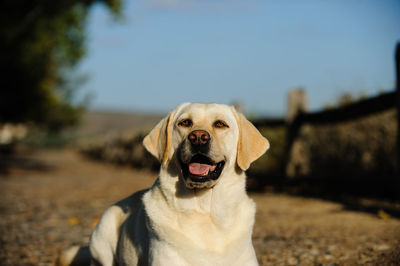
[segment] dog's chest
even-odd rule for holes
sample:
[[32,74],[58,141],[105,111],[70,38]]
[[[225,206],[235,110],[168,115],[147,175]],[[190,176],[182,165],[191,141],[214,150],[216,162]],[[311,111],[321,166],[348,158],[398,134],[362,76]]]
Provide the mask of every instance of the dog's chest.
[[218,253],[222,252],[230,241],[230,237],[238,231],[236,229],[234,226],[224,226],[216,224],[216,223],[210,215],[198,214],[192,214],[188,215],[184,214],[180,214],[178,218],[175,227],[177,231],[182,237],[183,239],[187,239],[186,243],[191,243],[194,247],[206,250],[210,250],[214,251]]
[[[157,237],[153,238],[151,245],[151,257],[152,265],[236,265],[237,260],[245,250],[252,250],[250,239],[250,235],[247,230],[234,226],[228,228],[222,228],[214,224],[211,217],[200,215],[195,215],[186,215],[177,219],[175,224],[170,223],[168,227],[163,226],[161,231],[154,227]],[[176,264],[177,261],[182,261],[182,264]],[[237,265],[247,265],[245,262]]]
[[184,214],[180,213],[176,213],[168,217],[174,219],[165,219],[159,216],[155,217],[150,214],[151,227],[154,231],[154,235],[156,235],[158,240],[169,244],[174,247],[178,247],[180,251],[185,250],[194,253],[204,252],[212,254],[221,255],[229,253],[238,246],[247,246],[251,237],[251,230],[252,224],[246,217],[239,213],[234,217],[225,217],[224,223],[219,223],[215,221],[215,217],[209,214],[197,213]]
[[[173,257],[177,256],[181,258],[185,261],[198,261],[200,264],[195,265],[210,265],[208,261],[221,261],[221,263],[215,263],[212,265],[235,265],[229,262],[235,262],[238,256],[242,255],[244,250],[252,250],[251,239],[251,235],[254,218],[255,206],[252,201],[243,195],[236,196],[242,200],[234,201],[213,201],[201,200],[194,198],[173,198],[169,201],[166,201],[164,195],[159,189],[155,188],[143,197],[144,204],[148,217],[149,226],[152,237],[150,241],[151,251],[153,259],[163,257]],[[239,265],[249,265],[245,263]]]

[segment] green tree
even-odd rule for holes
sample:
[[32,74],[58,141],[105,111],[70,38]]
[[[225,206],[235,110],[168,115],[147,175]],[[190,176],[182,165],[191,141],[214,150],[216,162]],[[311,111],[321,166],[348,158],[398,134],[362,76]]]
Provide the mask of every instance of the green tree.
[[71,125],[77,122],[80,114],[80,108],[73,104],[73,93],[75,89],[68,85],[70,71],[85,54],[85,28],[89,8],[96,3],[104,4],[115,17],[119,17],[122,9],[122,0],[6,0],[0,0],[0,69],[1,73],[0,84],[0,124],[6,122],[33,122],[37,124],[46,126],[51,130],[58,130],[64,126]]

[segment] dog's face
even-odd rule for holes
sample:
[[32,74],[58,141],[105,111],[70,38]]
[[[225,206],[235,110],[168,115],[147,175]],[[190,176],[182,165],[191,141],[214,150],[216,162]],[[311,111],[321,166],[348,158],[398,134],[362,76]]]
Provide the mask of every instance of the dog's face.
[[176,160],[178,169],[181,177],[184,181],[187,188],[191,189],[198,188],[202,189],[211,188],[217,183],[219,178],[223,173],[238,166],[241,170],[246,170],[252,162],[264,153],[269,148],[269,143],[258,131],[254,126],[232,107],[218,104],[191,104],[187,103],[179,106],[157,125],[144,140],[144,144],[148,151],[161,161],[163,167],[167,166],[171,161]]
[[182,172],[182,176],[188,188],[209,188],[214,186],[226,166],[228,168],[236,162],[237,145],[239,132],[235,116],[230,107],[223,105],[210,104],[206,105],[202,104],[192,104],[183,109],[177,117],[172,134],[173,138],[173,143],[177,151],[176,155],[179,161]]

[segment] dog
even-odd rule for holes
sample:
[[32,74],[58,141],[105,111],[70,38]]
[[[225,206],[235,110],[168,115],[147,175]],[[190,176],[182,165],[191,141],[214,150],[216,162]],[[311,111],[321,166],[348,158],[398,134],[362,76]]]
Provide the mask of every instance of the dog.
[[[258,265],[251,239],[255,213],[255,203],[246,195],[246,181],[245,170],[269,148],[269,143],[251,123],[231,106],[216,104],[183,103],[157,124],[143,140],[144,147],[161,162],[159,177],[151,188],[138,192],[110,207],[105,211],[90,237],[89,248],[92,265],[133,265],[176,266],[232,265],[245,266]],[[63,263],[79,262],[78,254],[88,254],[87,250],[74,248],[65,254]]]

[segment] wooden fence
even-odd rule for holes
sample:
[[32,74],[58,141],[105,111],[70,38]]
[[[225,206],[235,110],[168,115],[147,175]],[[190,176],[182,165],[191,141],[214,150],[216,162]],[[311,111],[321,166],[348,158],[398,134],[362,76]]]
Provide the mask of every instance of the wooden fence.
[[400,178],[400,43],[398,43],[396,49],[395,56],[396,78],[396,87],[393,91],[381,94],[375,97],[366,99],[337,108],[315,112],[305,112],[306,101],[302,91],[292,91],[289,96],[288,109],[288,114],[286,118],[263,118],[253,121],[255,127],[287,127],[287,137],[285,151],[285,158],[286,170],[290,161],[290,154],[296,139],[298,137],[301,127],[306,124],[311,125],[317,125],[339,123],[364,117],[384,111],[393,108],[397,109],[397,166],[397,174]]

